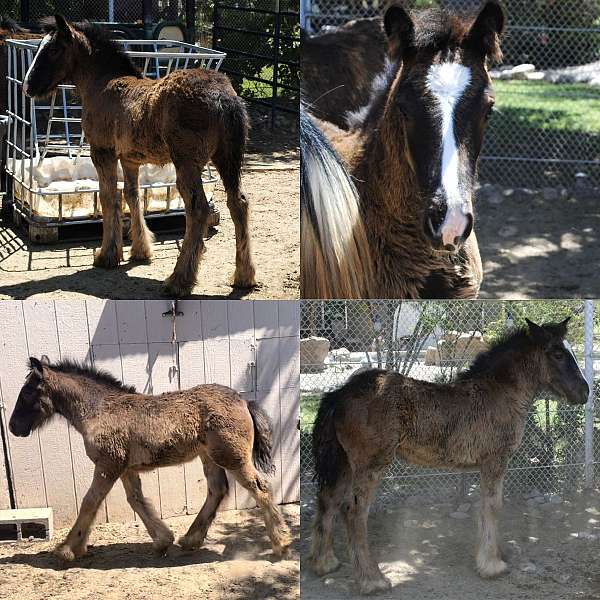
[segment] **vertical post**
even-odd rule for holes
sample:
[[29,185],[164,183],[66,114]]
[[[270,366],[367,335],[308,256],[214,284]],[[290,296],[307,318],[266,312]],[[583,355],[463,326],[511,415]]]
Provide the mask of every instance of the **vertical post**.
[[588,401],[585,407],[585,487],[589,489],[593,487],[594,483],[594,460],[593,437],[594,430],[593,426],[594,412],[594,383],[593,352],[593,340],[594,300],[584,300],[584,327],[585,377],[589,387],[589,394]]
[[142,19],[144,30],[144,35],[145,39],[152,39],[153,22],[152,5],[152,0],[142,0]]
[[280,0],[275,0],[275,19],[274,42],[274,52],[273,75],[272,91],[271,112],[271,127],[273,128],[275,124],[275,117],[278,93],[278,71],[279,65],[280,43],[281,25]]
[[108,0],[108,22],[112,23],[115,22],[114,9],[114,0]]
[[196,38],[195,27],[196,15],[195,0],[186,0],[185,4],[186,20],[186,32],[187,42],[192,44],[195,43]]

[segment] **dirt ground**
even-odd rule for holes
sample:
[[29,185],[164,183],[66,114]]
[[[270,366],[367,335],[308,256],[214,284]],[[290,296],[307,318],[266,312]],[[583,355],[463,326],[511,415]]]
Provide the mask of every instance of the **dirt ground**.
[[[219,227],[210,230],[193,297],[268,299],[295,299],[299,297],[299,162],[298,137],[292,125],[271,131],[265,118],[254,115],[249,150],[242,179],[245,192],[251,203],[251,236],[259,286],[253,290],[238,290],[231,287],[235,263],[235,234],[221,181],[217,185],[214,197],[221,219]],[[93,267],[93,254],[100,241],[59,243],[54,245],[32,245],[10,225],[0,221],[0,299],[38,297],[58,298],[93,297],[120,299],[151,299],[160,297],[160,284],[174,269],[183,233],[158,234],[154,247],[154,260],[150,265],[124,263],[117,270],[105,271]],[[127,261],[129,245],[123,250]]]
[[583,298],[600,298],[600,279],[597,273],[597,266],[600,262],[600,208],[597,191],[583,194],[549,191],[548,195],[528,193],[522,190],[505,190],[479,199],[476,208],[476,230],[483,263],[484,277],[480,297],[503,299]]
[[[530,506],[522,499],[506,498],[500,521],[500,529],[504,555],[511,572],[494,580],[483,580],[476,574],[474,562],[477,533],[476,507],[470,508],[468,518],[458,519],[449,516],[456,508],[456,504],[407,507],[396,509],[382,509],[371,515],[369,523],[371,547],[382,571],[393,583],[392,591],[375,596],[380,600],[398,599],[439,600],[538,600],[592,600],[600,597],[600,494],[596,491],[554,503]],[[339,570],[324,577],[318,577],[311,571],[307,559],[313,510],[302,504],[301,590],[303,600],[325,600],[358,599],[346,550],[345,537],[338,526],[336,537],[336,554],[343,564]]]
[[[140,523],[97,525],[91,536],[92,545],[87,555],[67,569],[49,552],[68,531],[58,530],[52,543],[26,542],[19,544],[0,544],[0,600],[47,600],[185,600],[192,599],[221,600],[297,600],[299,596],[299,558],[297,544],[293,546],[288,557],[280,561],[273,557],[262,519],[256,510],[248,511],[227,511],[219,514],[209,532],[205,546],[199,551],[187,552],[176,546],[171,547],[165,557],[159,557],[153,553],[147,533]],[[298,540],[299,508],[296,504],[283,507],[286,520],[291,527],[294,537]],[[177,536],[185,532],[194,517],[179,517],[166,520]]]

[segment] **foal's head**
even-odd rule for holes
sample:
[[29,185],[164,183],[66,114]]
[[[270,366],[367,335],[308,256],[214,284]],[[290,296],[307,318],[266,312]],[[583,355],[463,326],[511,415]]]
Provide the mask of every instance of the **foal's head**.
[[30,357],[30,372],[20,392],[9,423],[9,428],[12,434],[16,436],[26,437],[34,430],[40,426],[55,414],[55,409],[49,393],[47,377],[47,370],[50,364],[45,356],[40,359]]
[[538,375],[543,386],[555,393],[560,398],[564,398],[570,404],[584,404],[588,401],[589,389],[588,384],[578,364],[570,344],[565,339],[569,317],[562,322],[555,324],[547,324],[540,326],[527,319],[529,337],[539,350],[540,362]]
[[78,23],[69,23],[60,14],[42,20],[42,25],[46,34],[43,38],[24,78],[23,90],[28,96],[36,98],[46,96],[54,91],[58,85],[70,80],[76,70],[86,69],[91,76],[100,77],[106,74],[141,76],[129,59],[110,38],[110,34],[99,26],[88,22]]
[[494,105],[494,95],[487,69],[488,62],[501,59],[500,38],[504,28],[504,11],[496,1],[486,2],[475,20],[466,20],[437,9],[409,13],[399,5],[390,6],[385,14],[384,24],[389,46],[389,55],[394,65],[401,65],[388,89],[385,110],[390,123],[396,124],[398,136],[405,137],[406,155],[415,174],[420,198],[424,231],[434,248],[453,252],[458,250],[471,233],[474,219],[472,202],[478,157],[482,146],[485,127]]

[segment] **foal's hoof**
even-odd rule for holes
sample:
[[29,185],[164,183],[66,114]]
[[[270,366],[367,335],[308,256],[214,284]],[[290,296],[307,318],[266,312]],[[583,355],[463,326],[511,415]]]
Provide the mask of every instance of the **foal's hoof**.
[[340,561],[333,555],[323,558],[319,560],[314,560],[313,565],[314,569],[317,574],[322,576],[330,573],[338,569],[340,565]]
[[494,560],[482,561],[476,566],[481,577],[484,578],[489,579],[498,577],[504,574],[508,571],[508,565],[504,561],[497,559]]
[[168,278],[167,278],[161,287],[161,294],[162,294],[168,297],[173,297],[177,298],[190,295],[195,284],[185,283],[172,275]]
[[161,556],[165,555],[168,549],[170,548],[174,541],[174,536],[171,535],[171,537],[162,539],[154,540],[152,544],[152,547],[155,553]]
[[64,562],[72,562],[78,557],[75,553],[69,546],[65,544],[61,544],[61,545],[54,549],[53,554],[59,559]]
[[195,540],[184,535],[180,536],[177,543],[183,549],[189,551],[198,550],[203,544],[203,540]]
[[378,576],[378,577],[370,579],[364,579],[359,582],[359,592],[366,595],[388,590],[391,589],[392,585],[390,580],[382,575]]
[[96,267],[108,269],[113,269],[118,267],[122,256],[119,255],[119,253],[115,253],[105,254],[98,250],[95,255],[93,264]]
[[233,287],[244,289],[251,289],[257,287],[257,283],[255,278],[255,274],[254,267],[245,271],[240,271],[236,270],[233,280]]
[[132,248],[130,252],[129,262],[135,263],[146,264],[151,264],[153,256],[153,251],[150,249],[136,249]]

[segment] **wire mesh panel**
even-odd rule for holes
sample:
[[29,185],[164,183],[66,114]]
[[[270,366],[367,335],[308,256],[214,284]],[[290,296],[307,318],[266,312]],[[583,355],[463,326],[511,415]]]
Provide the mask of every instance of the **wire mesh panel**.
[[[593,321],[593,304],[589,301],[568,301],[503,302],[481,301],[301,301],[301,473],[304,498],[309,501],[315,493],[313,480],[312,429],[322,393],[340,387],[351,374],[365,367],[388,368],[417,379],[439,382],[449,382],[496,338],[512,327],[524,325],[526,317],[539,323],[561,320],[571,315],[568,338],[589,381],[593,379],[593,359],[590,352],[592,336],[600,334],[600,320]],[[586,474],[597,453],[591,454],[589,440],[595,445],[600,439],[593,424],[593,398],[585,408],[568,405],[545,393],[535,399],[528,416],[522,443],[510,464],[505,483],[506,493],[537,497],[563,493],[589,485]],[[461,497],[478,493],[479,473],[455,473],[444,470],[416,467],[397,460],[389,469],[379,489],[379,502],[413,502]]]
[[[30,223],[34,222],[41,227],[52,227],[58,224],[75,224],[99,220],[98,178],[89,157],[90,151],[81,126],[81,107],[74,85],[60,84],[48,103],[26,97],[23,90],[23,80],[40,43],[39,39],[25,40],[8,40],[8,111],[7,160],[6,171],[11,178],[15,211]],[[165,40],[117,40],[134,63],[145,76],[155,79],[166,76],[175,70],[196,67],[218,70],[226,55],[221,52],[185,43]],[[149,166],[141,171],[140,188],[145,213],[149,215],[166,214],[184,209],[176,188],[174,168],[170,165],[151,174]],[[211,186],[216,182],[215,172],[208,167],[203,174],[203,182]]]
[[[507,27],[502,46],[504,55],[503,65],[494,69],[493,75],[497,101],[497,110],[490,121],[482,154],[480,177],[481,181],[513,188],[581,187],[585,189],[600,186],[600,33],[600,0],[542,0],[535,2],[520,0],[504,0],[507,16]],[[356,18],[380,16],[385,8],[384,0],[303,0],[304,25],[312,32]],[[455,12],[474,14],[483,2],[479,0],[418,0],[405,3],[412,7],[425,7],[440,4]]]

